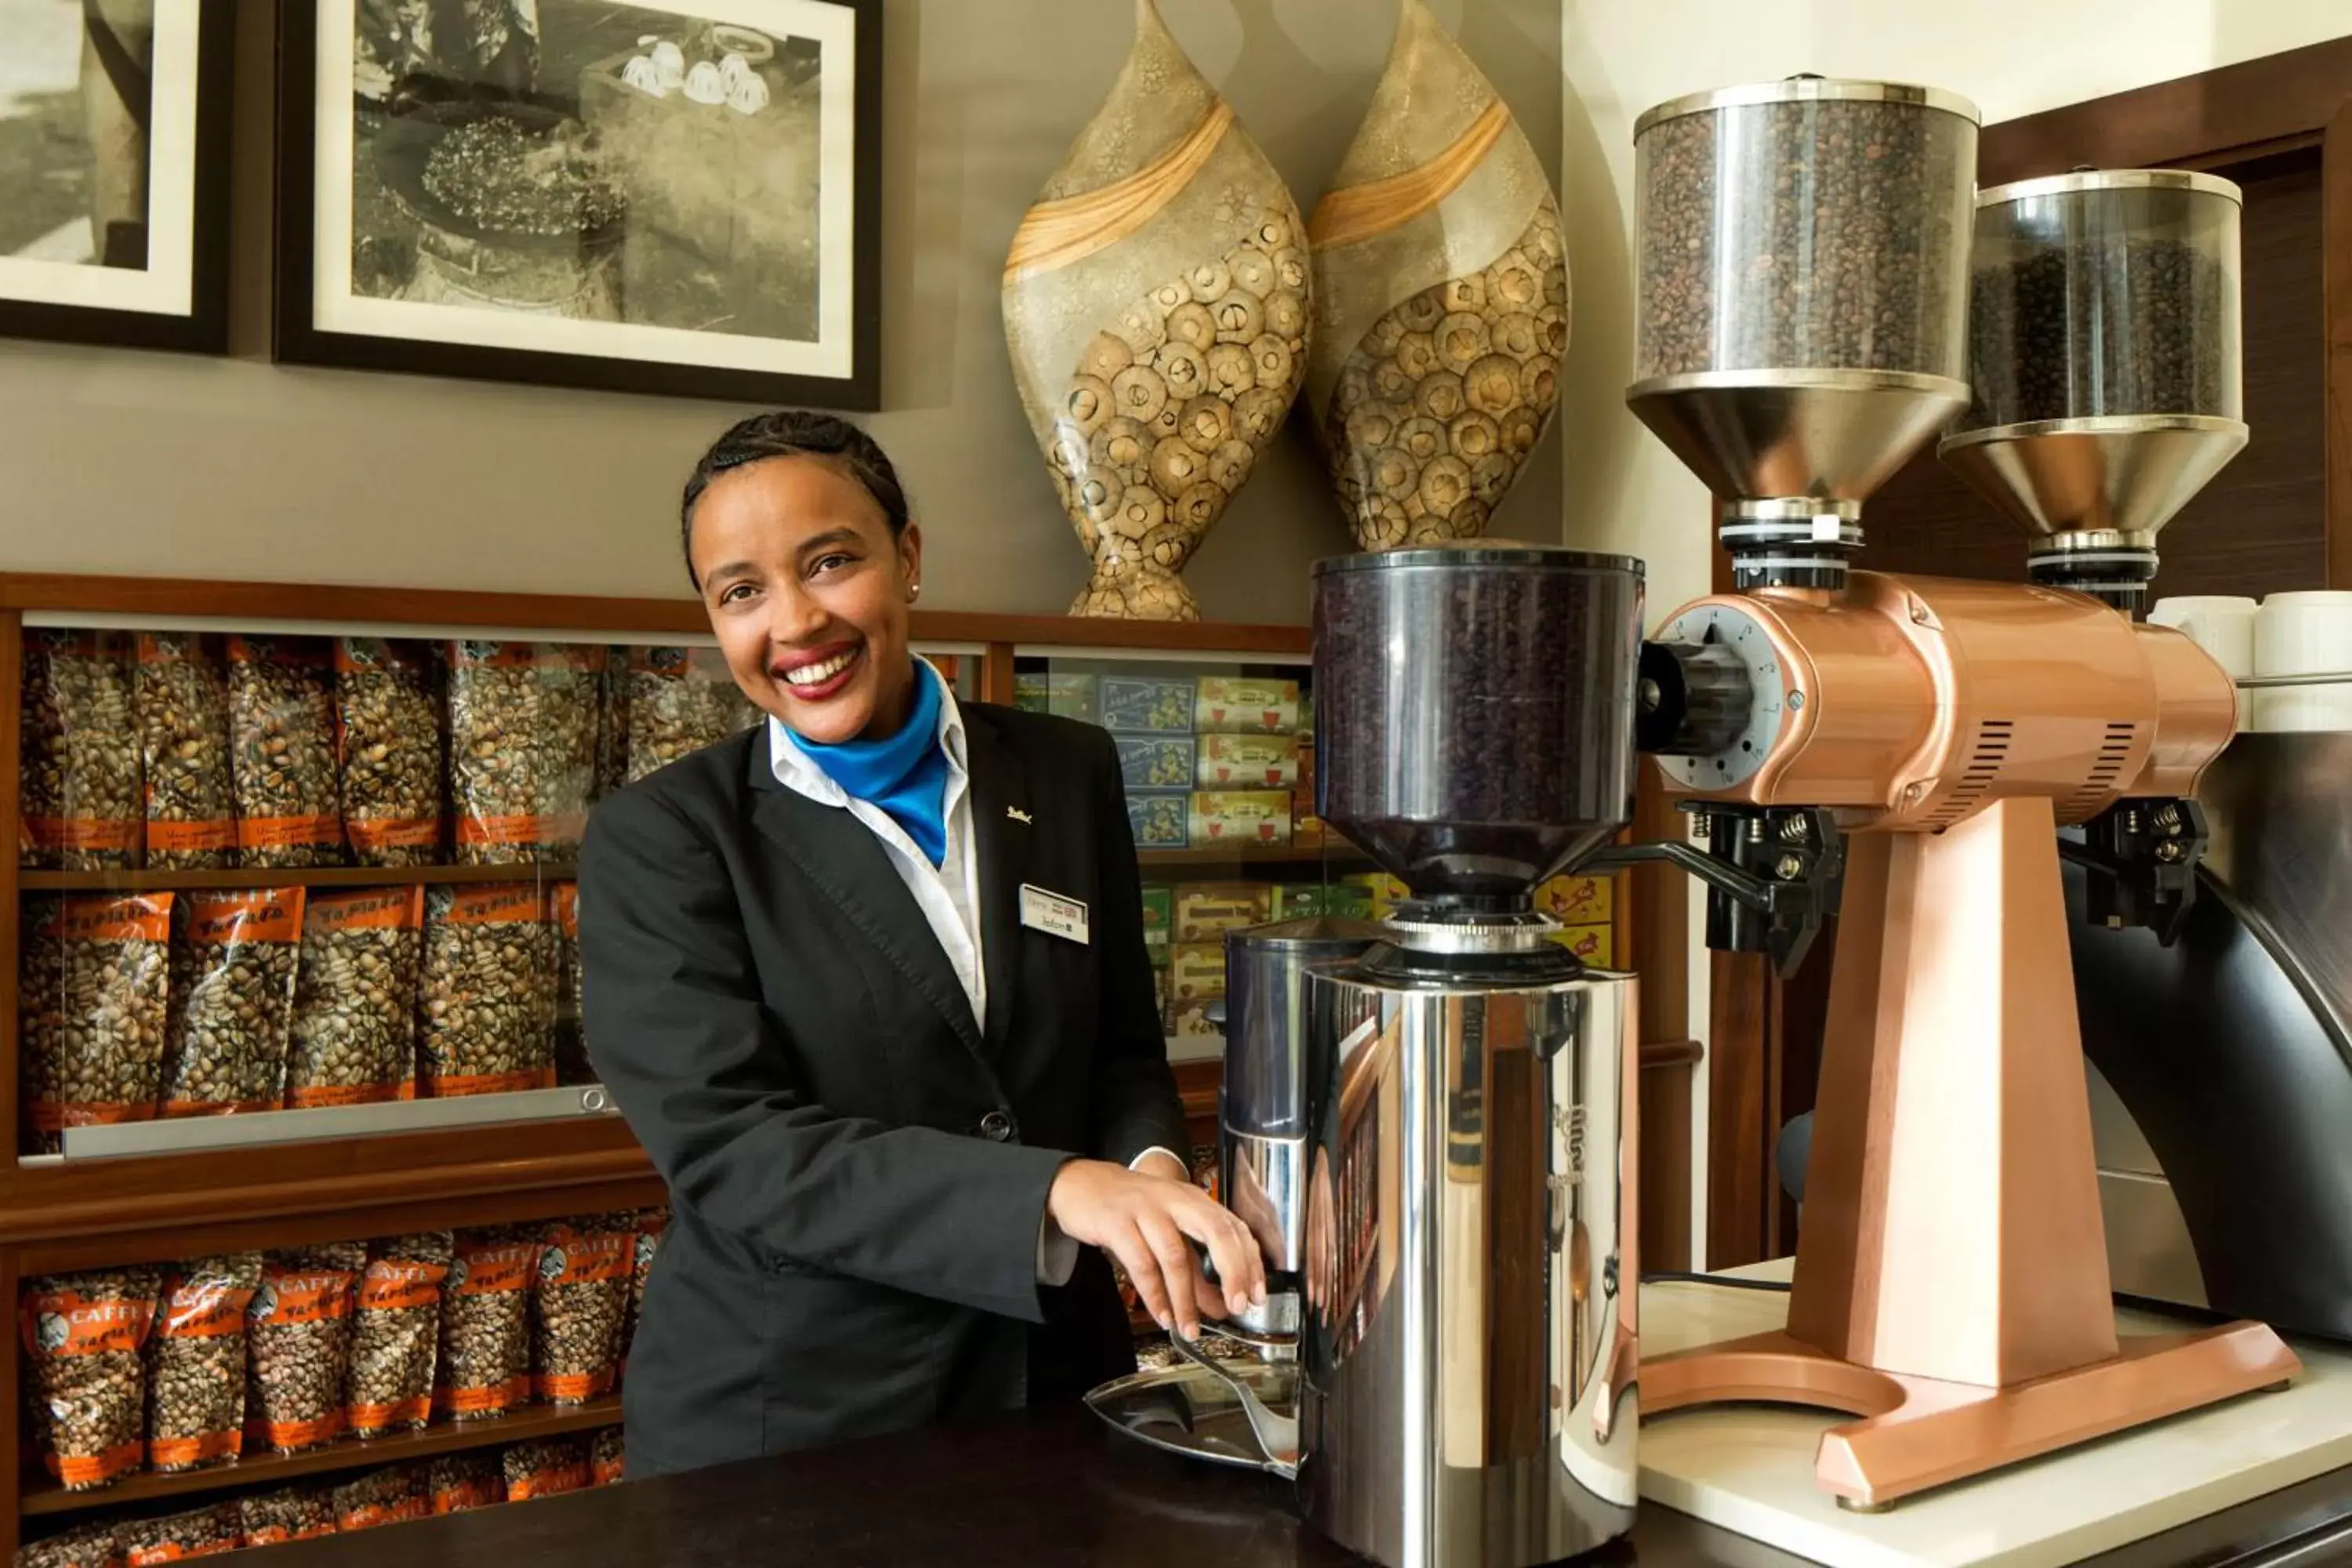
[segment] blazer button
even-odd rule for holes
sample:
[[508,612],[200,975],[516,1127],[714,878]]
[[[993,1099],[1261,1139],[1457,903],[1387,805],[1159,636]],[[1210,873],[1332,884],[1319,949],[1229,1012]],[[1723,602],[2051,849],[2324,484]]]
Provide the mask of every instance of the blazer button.
[[1013,1138],[1015,1130],[1012,1118],[1001,1110],[990,1112],[982,1119],[980,1129],[983,1136],[992,1142],[1007,1142]]

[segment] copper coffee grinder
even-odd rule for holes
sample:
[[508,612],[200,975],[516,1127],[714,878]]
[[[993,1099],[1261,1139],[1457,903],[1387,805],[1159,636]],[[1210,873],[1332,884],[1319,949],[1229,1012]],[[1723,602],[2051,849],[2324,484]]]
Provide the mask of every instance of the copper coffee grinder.
[[[1824,1434],[1816,1474],[1843,1504],[1864,1508],[2291,1378],[2300,1363],[2261,1323],[2120,1342],[2115,1328],[2060,869],[2062,850],[2088,865],[2107,921],[2170,929],[2193,894],[2202,821],[2190,796],[2235,724],[2233,683],[2194,643],[2128,615],[2155,568],[2154,535],[2245,440],[2238,403],[2236,206],[2219,182],[2152,174],[2084,176],[1974,196],[1975,110],[1933,89],[1805,78],[1676,100],[1639,121],[1638,367],[1631,407],[1714,490],[1737,587],[1673,613],[1644,656],[1645,744],[1736,883],[1811,883],[1838,836],[1844,870],[1811,1166],[1787,1331],[1643,1363],[1643,1413],[1736,1399],[1823,1406],[1862,1418]],[[1906,578],[1850,569],[1869,494],[1956,417],[1946,455],[1982,491],[2036,532],[2031,584]],[[2188,302],[2119,342],[2082,338],[2087,296],[2158,298]],[[1710,943],[1791,951],[1790,936],[1711,896]],[[1969,341],[1972,245],[1977,268],[1975,365]]]

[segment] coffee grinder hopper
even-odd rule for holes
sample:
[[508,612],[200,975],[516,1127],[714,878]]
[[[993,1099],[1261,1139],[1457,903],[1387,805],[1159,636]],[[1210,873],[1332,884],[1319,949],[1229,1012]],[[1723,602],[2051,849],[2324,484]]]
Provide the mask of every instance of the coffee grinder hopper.
[[2137,609],[2157,571],[2158,532],[2247,443],[2241,389],[2241,195],[2236,184],[2211,175],[2174,170],[2077,172],[1996,187],[1979,197],[1975,234],[1969,406],[1941,443],[1940,457],[1984,498],[2031,533],[2029,567],[2034,581],[2086,591],[2125,609]]
[[1627,393],[1629,406],[1717,496],[1738,586],[1842,587],[1846,558],[1861,544],[1861,504],[1968,402],[1965,328],[1978,113],[1966,100],[1937,89],[1801,77],[1695,95],[1652,108],[1635,125],[1640,266],[1635,381]]
[[1313,606],[1318,810],[1323,818],[1410,889],[1415,911],[1427,921],[1472,922],[1529,912],[1534,886],[1604,847],[1630,817],[1634,763],[1633,712],[1643,618],[1643,569],[1640,561],[1550,547],[1490,542],[1326,559],[1314,567]]

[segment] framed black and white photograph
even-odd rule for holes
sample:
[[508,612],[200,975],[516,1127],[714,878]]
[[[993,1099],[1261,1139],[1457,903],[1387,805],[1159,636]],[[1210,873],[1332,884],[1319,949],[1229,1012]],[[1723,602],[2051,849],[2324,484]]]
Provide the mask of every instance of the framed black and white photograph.
[[0,0],[0,336],[210,353],[223,352],[226,338],[227,217],[233,6],[199,0]]
[[860,410],[877,407],[880,0],[281,0],[276,357],[296,363]]

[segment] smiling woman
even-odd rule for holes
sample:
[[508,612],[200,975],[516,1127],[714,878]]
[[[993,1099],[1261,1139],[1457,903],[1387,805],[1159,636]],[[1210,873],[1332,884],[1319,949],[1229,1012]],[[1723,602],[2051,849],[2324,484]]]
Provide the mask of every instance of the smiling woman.
[[[714,444],[688,482],[680,519],[686,561],[735,680],[770,721],[634,784],[596,808],[583,852],[578,908],[585,1040],[593,1064],[672,1189],[676,1219],[649,1280],[626,1400],[631,1474],[682,1469],[947,1419],[1066,1399],[1135,1366],[1128,1326],[1105,1255],[1117,1258],[1160,1323],[1183,1333],[1264,1296],[1263,1264],[1245,1228],[1188,1180],[1184,1123],[1160,1026],[1117,752],[1105,732],[1062,718],[961,702],[908,646],[909,608],[921,589],[922,539],[891,462],[863,431],[828,416],[776,413],[742,422]],[[1221,1288],[1195,1260],[1205,1247]]]

